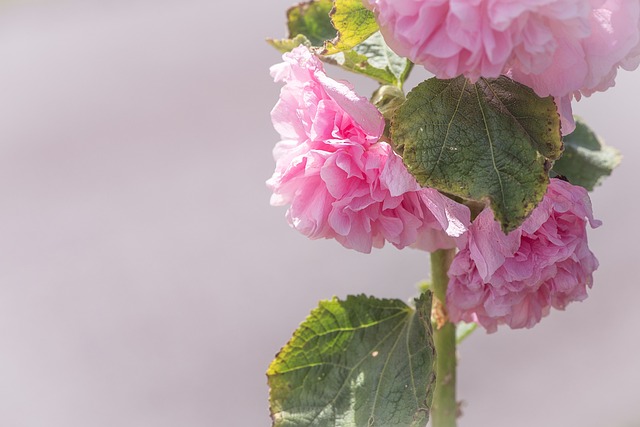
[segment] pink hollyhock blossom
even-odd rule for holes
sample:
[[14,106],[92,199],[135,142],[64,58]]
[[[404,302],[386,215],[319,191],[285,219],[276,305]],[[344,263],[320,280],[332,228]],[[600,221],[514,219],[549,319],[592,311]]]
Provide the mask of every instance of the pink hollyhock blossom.
[[585,189],[557,179],[552,179],[544,198],[520,227],[507,235],[503,234],[490,209],[485,209],[474,221],[470,227],[460,251],[455,257],[449,271],[450,282],[446,297],[451,321],[477,321],[490,332],[496,331],[498,324],[506,324],[513,328],[531,328],[549,313],[550,308],[564,309],[569,302],[584,300],[587,296],[586,288],[592,286],[592,273],[598,268],[598,262],[587,246],[586,222],[595,228],[601,223],[593,218],[590,200]]
[[276,170],[267,183],[273,191],[271,205],[290,205],[286,215],[291,226],[310,238],[334,238],[346,247],[369,253],[372,247],[382,247],[386,240],[400,248],[411,245],[426,250],[454,247],[455,242],[452,237],[461,236],[469,222],[469,212],[467,208],[454,202],[431,189],[422,189],[408,172],[399,157],[386,142],[379,142],[385,124],[382,115],[366,98],[359,97],[347,83],[336,81],[326,76],[321,63],[307,48],[301,46],[283,56],[285,62],[272,67],[271,72],[276,81],[285,82],[278,102],[272,112],[272,122],[283,139],[275,147]]
[[564,116],[565,134],[573,130],[572,117],[566,115],[571,99],[605,90],[613,85],[618,67],[633,71],[640,63],[640,0],[367,0],[363,0],[375,12],[386,42],[398,53],[424,66],[439,78],[452,78],[463,75],[473,80],[483,77],[494,77],[505,74],[534,89],[539,96],[568,97],[561,112]]

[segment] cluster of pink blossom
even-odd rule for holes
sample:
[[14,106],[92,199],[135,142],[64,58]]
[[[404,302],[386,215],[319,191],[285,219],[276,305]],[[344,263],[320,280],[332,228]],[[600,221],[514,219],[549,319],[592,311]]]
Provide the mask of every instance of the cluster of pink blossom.
[[452,263],[447,301],[452,321],[477,321],[491,332],[504,322],[513,328],[532,327],[553,307],[562,309],[570,302],[584,299],[598,262],[587,247],[586,222],[596,227],[600,223],[593,219],[587,190],[553,178],[544,198],[521,227],[507,235],[502,232],[490,209],[485,209],[471,225],[469,208],[451,200],[433,189],[421,188],[388,143],[381,141],[385,123],[379,111],[365,98],[358,96],[348,83],[333,80],[326,75],[321,62],[304,45],[283,56],[285,62],[272,66],[271,73],[276,81],[285,83],[278,102],[272,112],[272,122],[282,139],[275,147],[276,170],[267,183],[273,193],[271,200],[272,205],[289,205],[286,216],[291,226],[310,238],[333,238],[346,247],[365,252],[389,242],[399,248],[410,246],[431,251],[459,246],[460,250]]
[[569,134],[574,127],[571,111],[571,100],[598,91],[603,91],[612,86],[619,66],[630,71],[640,64],[640,0],[531,0],[523,1],[501,0],[365,0],[365,4],[374,11],[386,41],[398,53],[423,66],[439,78],[452,78],[463,75],[473,80],[505,74],[530,87],[540,96],[555,96],[563,119],[563,134]]
[[592,274],[598,266],[596,258],[588,248],[586,230],[587,220],[593,228],[601,224],[593,218],[589,197],[585,189],[557,179],[552,179],[544,198],[520,227],[507,235],[502,232],[490,209],[486,209],[474,220],[449,270],[450,281],[447,294],[447,304],[452,321],[478,322],[489,331],[495,331],[499,324],[506,324],[513,328],[530,328],[547,315],[551,307],[562,310],[569,302],[582,300],[587,297],[586,288],[592,286]]
[[301,46],[283,56],[285,62],[272,67],[271,72],[275,80],[285,82],[279,101],[272,112],[272,121],[282,140],[275,146],[276,171],[266,184],[273,190],[272,205],[290,205],[286,215],[291,226],[310,238],[333,238],[346,247],[369,253],[372,247],[382,247],[386,240],[399,248],[411,245],[426,250],[455,247],[454,237],[461,236],[469,222],[469,210],[432,189],[421,188],[388,143],[380,141],[385,124],[382,114],[365,98],[359,97],[347,83],[333,80],[325,74],[322,64],[307,48]]

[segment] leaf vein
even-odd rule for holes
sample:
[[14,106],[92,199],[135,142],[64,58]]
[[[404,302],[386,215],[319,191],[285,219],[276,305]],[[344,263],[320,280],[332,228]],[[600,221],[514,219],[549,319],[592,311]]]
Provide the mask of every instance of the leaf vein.
[[526,134],[530,141],[532,147],[536,147],[535,139],[530,133],[522,124],[519,119],[523,119],[525,118],[532,119],[536,119],[533,117],[516,117],[498,95],[490,84],[486,79],[482,79],[485,84],[486,84],[487,88],[491,91],[495,98],[505,109],[505,110],[509,112],[509,115],[522,131]]
[[481,98],[478,89],[477,85],[474,86],[476,92],[478,103],[482,116],[489,144],[491,155],[492,164],[497,176],[500,187],[501,193],[501,203],[504,207],[505,195],[504,188],[500,172],[496,165],[494,149],[494,145],[489,129],[485,113],[482,104]]
[[[435,171],[438,167],[448,140],[451,128],[455,118],[459,110],[460,104],[463,97],[467,82],[465,78],[463,86],[460,92],[460,96],[458,100],[454,111],[451,118],[447,124],[447,128],[443,142],[440,151],[431,171],[426,176],[425,180],[429,180]],[[450,87],[451,83],[440,93],[440,94]]]
[[[406,349],[408,356],[409,370],[411,378],[412,389],[416,404],[416,408],[419,408],[419,400],[417,394],[417,388],[415,382],[413,363],[412,359],[415,356],[411,353],[409,345],[409,338],[411,334],[411,329],[413,325],[413,321],[410,321],[408,327],[405,343]],[[417,311],[416,314],[417,316]]]
[[[399,312],[383,319],[373,322],[365,324],[362,324],[356,327],[339,327],[330,329],[326,329],[322,332],[318,332],[314,331],[314,338],[319,338],[333,333],[342,332],[351,332],[376,326],[383,323],[394,319],[397,317],[408,314],[408,310],[400,310]],[[339,323],[338,319],[335,317],[335,313],[330,312],[332,311],[327,310],[335,319],[337,324]]]
[[402,331],[406,328],[407,324],[411,322],[411,319],[409,319],[403,324],[402,330],[398,334],[392,347],[387,356],[381,372],[379,378],[378,383],[376,386],[376,391],[373,404],[371,410],[370,419],[373,419],[380,391],[380,385],[384,376],[386,370],[389,364],[389,361],[394,352],[402,334]]

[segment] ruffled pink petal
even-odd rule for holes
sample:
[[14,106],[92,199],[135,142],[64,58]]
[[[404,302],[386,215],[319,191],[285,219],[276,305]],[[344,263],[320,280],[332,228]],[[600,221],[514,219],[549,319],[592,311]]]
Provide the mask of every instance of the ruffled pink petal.
[[594,219],[589,198],[585,189],[557,179],[552,179],[544,198],[520,228],[504,236],[490,209],[485,209],[473,222],[449,271],[450,280],[447,296],[449,315],[453,321],[470,321],[474,318],[491,333],[501,324],[506,324],[513,328],[531,328],[549,313],[551,307],[563,310],[569,302],[584,300],[593,281],[592,275],[598,266],[597,260],[588,247],[586,229],[587,222],[593,227],[599,226],[601,222]]
[[[504,73],[530,87],[540,96],[552,96],[563,100],[562,112],[567,112],[567,100],[605,90],[613,85],[618,69],[634,70],[640,63],[640,2],[635,0],[366,0],[365,4],[374,12],[386,41],[396,52],[423,66],[438,78],[447,79],[463,75],[474,81],[481,77],[496,77]],[[563,114],[563,134],[569,134],[572,128],[571,116]]]
[[345,247],[368,253],[374,247],[382,247],[386,241],[400,248],[411,246],[432,250],[456,246],[453,237],[463,234],[470,222],[468,209],[443,196],[435,190],[421,188],[388,143],[379,141],[385,124],[381,114],[367,99],[357,95],[348,83],[334,81],[325,74],[322,65],[307,48],[301,46],[283,56],[285,63],[271,67],[272,74],[276,80],[285,82],[280,98],[272,113],[272,122],[283,139],[275,147],[276,170],[266,184],[273,192],[271,202],[275,205],[291,204],[286,214],[290,225],[310,238],[334,238]]

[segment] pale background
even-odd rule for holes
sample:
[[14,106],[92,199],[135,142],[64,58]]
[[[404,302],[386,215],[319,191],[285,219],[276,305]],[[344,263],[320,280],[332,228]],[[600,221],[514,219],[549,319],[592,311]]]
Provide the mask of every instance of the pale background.
[[[264,181],[274,169],[270,151],[277,138],[268,117],[280,87],[269,80],[268,69],[280,56],[262,40],[269,36],[284,36],[284,11],[291,1],[226,2],[206,0],[0,1],[0,427],[253,427],[269,425],[265,371],[271,359],[318,299],[361,292],[407,300],[428,270],[426,253],[388,248],[368,256],[349,251],[331,241],[310,242],[287,226],[282,208],[270,208]],[[553,314],[532,330],[474,334],[461,348],[459,396],[466,401],[461,427],[610,427],[640,426],[640,290],[638,279],[640,144],[638,137],[640,72],[620,74],[616,89],[580,102],[576,110],[626,156],[624,164],[593,196],[595,212],[606,224],[589,236],[601,263],[590,299]],[[356,85],[365,93],[374,86],[360,81]]]

